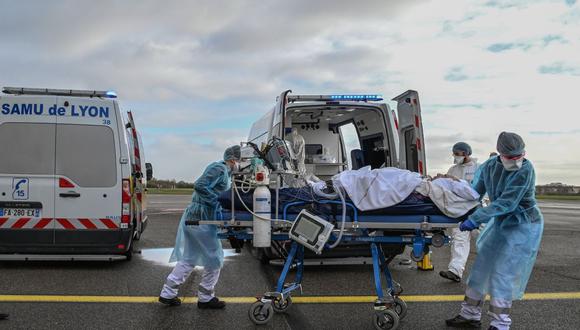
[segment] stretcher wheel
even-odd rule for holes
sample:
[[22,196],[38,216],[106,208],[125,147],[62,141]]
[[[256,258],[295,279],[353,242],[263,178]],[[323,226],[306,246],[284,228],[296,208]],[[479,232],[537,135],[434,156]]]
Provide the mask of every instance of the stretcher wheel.
[[410,257],[412,261],[417,262],[421,262],[423,259],[425,254],[423,252],[420,256],[420,257],[415,256],[415,255],[411,249]]
[[433,246],[438,248],[443,246],[445,242],[444,236],[440,234],[434,234],[431,239],[432,243]]
[[257,325],[262,325],[268,323],[272,318],[274,314],[274,310],[273,309],[272,304],[266,304],[261,301],[257,301],[250,306],[249,313],[249,317],[252,322]]
[[400,319],[396,312],[388,309],[377,313],[373,317],[373,321],[375,329],[379,330],[390,329],[390,330],[397,329],[399,325]]
[[394,304],[393,309],[397,314],[398,315],[400,320],[404,319],[406,317],[407,313],[408,307],[405,301],[404,301],[398,297],[395,297],[394,300]]
[[285,300],[278,299],[274,300],[272,306],[274,311],[278,313],[282,313],[286,311],[292,304],[292,300],[290,296],[289,296],[284,299]]

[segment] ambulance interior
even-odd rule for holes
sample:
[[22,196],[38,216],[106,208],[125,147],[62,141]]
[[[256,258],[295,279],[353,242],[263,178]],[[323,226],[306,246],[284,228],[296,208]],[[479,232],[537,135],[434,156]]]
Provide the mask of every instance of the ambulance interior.
[[[328,180],[334,175],[344,170],[351,169],[359,169],[370,164],[371,168],[379,168],[383,166],[390,166],[388,133],[385,122],[384,114],[378,108],[345,106],[296,106],[292,108],[291,104],[286,110],[286,127],[292,127],[305,139],[305,163],[307,174],[313,174],[323,180]],[[286,139],[291,139],[292,135],[287,128]]]

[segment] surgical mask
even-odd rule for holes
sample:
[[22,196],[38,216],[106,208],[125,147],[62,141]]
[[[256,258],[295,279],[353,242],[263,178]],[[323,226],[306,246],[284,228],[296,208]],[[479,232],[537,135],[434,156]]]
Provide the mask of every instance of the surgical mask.
[[464,156],[453,156],[454,160],[454,164],[462,164],[464,162],[465,158]]
[[238,172],[240,169],[240,163],[238,162],[233,162],[235,163],[231,166],[230,167],[230,171],[233,172]]
[[520,169],[522,167],[523,163],[523,158],[521,158],[517,160],[511,160],[505,159],[502,157],[500,157],[500,159],[504,167],[507,171],[516,171]]

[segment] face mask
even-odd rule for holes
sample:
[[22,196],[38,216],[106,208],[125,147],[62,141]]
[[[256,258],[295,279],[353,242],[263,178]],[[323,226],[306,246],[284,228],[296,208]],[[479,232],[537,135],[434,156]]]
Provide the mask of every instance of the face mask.
[[240,164],[238,162],[234,162],[233,165],[231,165],[229,166],[230,172],[238,172],[240,168]]
[[500,159],[504,167],[507,171],[516,171],[520,169],[522,167],[523,163],[523,158],[521,158],[517,160],[511,160],[505,159],[502,157],[500,157]]
[[454,156],[454,164],[462,164],[464,162],[465,158],[464,156]]

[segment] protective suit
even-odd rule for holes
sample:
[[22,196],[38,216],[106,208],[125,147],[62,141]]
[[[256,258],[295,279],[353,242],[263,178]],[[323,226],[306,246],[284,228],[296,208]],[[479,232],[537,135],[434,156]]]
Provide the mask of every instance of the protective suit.
[[298,132],[295,128],[292,128],[292,131],[289,137],[289,141],[291,142],[291,146],[295,157],[294,165],[296,166],[297,174],[296,175],[290,174],[283,175],[283,179],[285,183],[288,187],[295,188],[301,188],[307,185],[307,176],[305,162],[306,155],[305,152],[305,140]]
[[201,266],[213,269],[222,268],[224,255],[221,242],[217,237],[218,230],[216,225],[185,226],[185,221],[190,220],[202,220],[217,219],[221,218],[221,207],[218,201],[218,197],[220,193],[230,188],[231,182],[229,175],[229,169],[224,162],[216,162],[209,165],[201,176],[194,184],[195,190],[192,196],[192,201],[183,214],[178,229],[175,247],[171,256],[170,262],[181,261],[194,266]]
[[[465,267],[470,251],[470,244],[471,232],[463,232],[456,228],[452,228],[452,235],[453,239],[451,243],[451,259],[447,269],[461,279],[462,278]],[[448,174],[471,183],[474,179],[475,173],[479,166],[475,158],[472,158],[468,163],[456,164],[449,169],[447,173]]]
[[296,158],[296,162],[297,168],[299,175],[303,176],[306,174],[305,159],[305,140],[298,132],[294,127],[291,134],[291,139],[293,151]]
[[478,224],[488,223],[480,235],[477,242],[478,253],[467,282],[466,296],[459,317],[465,320],[480,320],[483,301],[486,294],[491,296],[489,313],[492,318],[491,325],[499,329],[509,329],[511,322],[509,315],[513,300],[522,298],[536,259],[544,226],[543,217],[536,203],[535,194],[535,172],[531,162],[524,158],[521,169],[514,171],[507,170],[498,156],[490,159],[483,164],[476,174],[472,187],[481,194],[487,193],[491,201],[489,206],[478,209],[466,220]]
[[185,221],[190,220],[202,220],[221,219],[221,206],[218,200],[219,195],[224,191],[230,189],[231,185],[230,173],[232,168],[240,158],[240,146],[234,146],[227,149],[224,154],[224,160],[209,164],[201,176],[194,184],[194,191],[191,202],[184,212],[179,223],[175,246],[169,262],[178,262],[171,274],[167,278],[160,295],[159,301],[165,304],[176,306],[182,302],[177,297],[179,288],[188,278],[196,266],[200,266],[204,268],[198,288],[198,308],[206,308],[221,309],[226,305],[215,296],[214,289],[219,279],[220,271],[223,265],[224,255],[221,242],[217,237],[218,227],[213,225],[186,226]]
[[522,168],[516,171],[506,171],[498,157],[493,157],[484,163],[477,174],[472,187],[481,194],[487,193],[492,203],[487,207],[479,209],[467,218],[478,224],[490,222],[482,232],[477,242],[478,255],[468,280],[469,287],[483,294],[489,293],[491,297],[509,300],[522,298],[537,255],[543,230],[543,217],[536,203],[535,194],[535,172],[532,164],[528,159],[524,160]]
[[472,182],[474,178],[479,165],[476,158],[471,158],[470,162],[462,164],[456,164],[450,167],[447,173],[448,174],[467,181],[468,182]]

